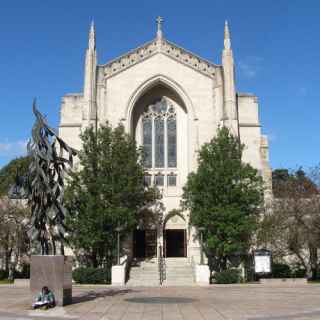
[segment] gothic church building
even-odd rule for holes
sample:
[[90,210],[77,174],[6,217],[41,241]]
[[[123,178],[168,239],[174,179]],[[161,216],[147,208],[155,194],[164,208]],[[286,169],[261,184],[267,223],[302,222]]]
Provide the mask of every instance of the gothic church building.
[[162,20],[158,18],[157,33],[154,39],[127,53],[105,64],[97,64],[95,29],[93,23],[90,28],[88,47],[86,51],[84,88],[82,93],[65,95],[62,99],[59,136],[76,149],[81,149],[80,132],[93,123],[103,124],[107,121],[113,126],[123,123],[128,133],[134,135],[138,144],[143,146],[146,154],[145,165],[146,172],[145,184],[156,185],[162,190],[164,211],[163,223],[152,227],[140,226],[129,238],[129,253],[135,257],[145,259],[155,257],[159,253],[157,249],[161,244],[165,257],[184,257],[191,261],[200,261],[200,248],[197,233],[189,224],[187,212],[179,213],[173,209],[180,209],[182,190],[189,173],[197,169],[197,152],[203,143],[208,142],[212,139],[218,127],[222,125],[229,127],[233,134],[239,136],[241,141],[245,146],[243,161],[248,162],[260,172],[266,182],[270,182],[270,170],[268,156],[268,141],[266,136],[262,135],[258,111],[258,100],[255,95],[237,92],[235,84],[235,69],[228,23],[224,28],[224,47],[222,51],[222,64],[218,65],[204,59],[165,39],[161,27]]

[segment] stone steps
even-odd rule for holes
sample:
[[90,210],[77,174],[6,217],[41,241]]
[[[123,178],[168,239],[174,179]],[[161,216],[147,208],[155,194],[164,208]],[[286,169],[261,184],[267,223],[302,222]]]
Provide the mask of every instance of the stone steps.
[[166,278],[163,284],[163,285],[168,286],[188,286],[195,285],[193,277],[193,271],[191,265],[188,260],[187,258],[168,258],[164,261],[166,261]]
[[[163,282],[162,286],[191,286],[195,285],[192,268],[187,258],[165,258],[166,278]],[[127,286],[160,286],[159,277],[158,264],[156,258],[148,261],[143,261],[137,262],[131,267],[129,281],[127,282]]]
[[129,286],[148,286],[152,287],[155,286],[159,286],[159,279],[158,264],[156,259],[150,259],[152,260],[137,261],[131,266],[130,270],[129,279],[126,285]]

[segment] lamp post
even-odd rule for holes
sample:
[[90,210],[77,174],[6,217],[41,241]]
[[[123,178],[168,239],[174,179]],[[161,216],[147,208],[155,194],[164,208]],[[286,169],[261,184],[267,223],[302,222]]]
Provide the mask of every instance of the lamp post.
[[120,233],[123,229],[120,225],[115,229],[117,233],[117,265],[120,265]]
[[201,261],[200,259],[200,264],[202,265],[204,264],[203,249],[203,231],[206,229],[203,227],[199,227],[198,229],[200,233],[200,257]]

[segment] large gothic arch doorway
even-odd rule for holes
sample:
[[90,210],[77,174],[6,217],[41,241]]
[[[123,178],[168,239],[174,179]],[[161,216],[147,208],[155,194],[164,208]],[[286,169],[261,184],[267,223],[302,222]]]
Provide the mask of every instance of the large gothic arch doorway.
[[163,240],[164,256],[168,258],[175,257],[187,257],[187,226],[186,221],[184,216],[178,213],[174,213],[168,215],[165,219],[163,227]]
[[[131,134],[135,137],[137,144],[143,148],[144,152],[144,163],[145,171],[144,184],[150,186],[156,186],[160,191],[162,195],[161,202],[163,206],[162,216],[174,209],[178,209],[182,187],[185,182],[188,172],[189,121],[187,109],[183,100],[174,89],[158,81],[154,86],[148,88],[136,101],[133,107],[131,115]],[[172,227],[172,222],[176,217],[171,218],[163,226],[168,226],[163,228],[158,224],[156,239],[158,249],[157,254],[163,249],[167,257],[179,257],[186,256],[186,226],[179,229]],[[141,226],[146,238],[148,234],[152,233],[154,229],[147,226]],[[145,256],[147,256],[147,239],[145,241],[145,251]],[[137,252],[134,242],[134,251]]]

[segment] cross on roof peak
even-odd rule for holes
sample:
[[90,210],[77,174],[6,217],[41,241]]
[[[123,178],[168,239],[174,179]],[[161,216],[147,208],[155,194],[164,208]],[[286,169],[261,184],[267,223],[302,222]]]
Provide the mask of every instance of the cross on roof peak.
[[162,24],[163,20],[164,21],[162,17],[160,16],[158,16],[156,20],[157,24],[158,31],[159,30],[161,30]]
[[157,26],[157,36],[158,38],[162,38],[162,24],[164,20],[161,16],[159,16],[156,18]]

